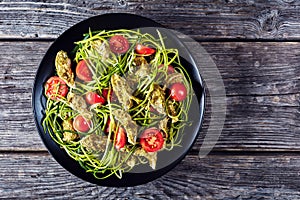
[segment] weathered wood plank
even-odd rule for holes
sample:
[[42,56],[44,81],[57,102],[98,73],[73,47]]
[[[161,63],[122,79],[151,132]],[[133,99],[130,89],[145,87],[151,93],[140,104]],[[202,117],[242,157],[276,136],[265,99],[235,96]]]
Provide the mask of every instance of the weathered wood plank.
[[[300,76],[300,71],[299,64],[300,48],[299,43],[295,42],[277,43],[276,42],[272,43],[229,43],[223,42],[225,43],[200,43],[206,50],[208,54],[212,57],[223,79],[227,95],[252,95],[256,96],[265,95],[272,95],[295,94],[299,92],[300,84],[299,80]],[[194,42],[195,43],[188,43],[189,48],[191,49],[195,48],[195,52],[198,44]],[[197,52],[192,54],[198,59],[200,59]]]
[[[221,135],[217,144],[214,149],[217,151],[280,151],[284,150],[293,151],[299,151],[300,141],[299,133],[300,129],[299,122],[299,94],[295,95],[269,96],[258,97],[252,96],[245,96],[227,97],[227,110],[225,123]],[[197,142],[193,149],[199,151],[199,149],[207,132],[210,118],[210,106],[207,106],[208,111],[204,120],[203,129]]]
[[300,5],[299,1],[275,0],[277,1],[255,1],[251,0],[241,1],[228,1],[206,0],[199,1],[193,0],[186,0],[182,1],[170,0],[166,1],[162,0],[147,1],[139,0],[111,0],[103,1],[91,0],[87,1],[59,0],[52,1],[46,0],[42,2],[35,0],[27,1],[24,0],[20,1],[1,1],[0,6],[0,38],[55,38],[65,30],[78,22],[93,16],[108,13],[121,12],[137,14],[150,18],[164,25],[169,28],[177,30],[198,39],[212,39],[239,38],[252,39],[256,38],[265,39],[280,39],[284,40],[289,39],[300,39],[300,28],[299,15]]
[[18,147],[19,149],[27,149],[34,150],[43,148],[42,142],[37,137],[37,133],[33,119],[31,100],[31,95],[35,74],[39,64],[49,45],[49,43],[31,43],[30,45],[22,44],[22,42],[18,43],[4,42],[6,43],[1,43],[0,48],[3,53],[0,57],[2,62],[0,65],[0,100],[1,104],[0,108],[1,112],[0,120],[2,124],[0,138],[1,142],[0,147],[1,150],[10,149],[14,149],[14,147]]
[[[300,43],[287,43],[201,43],[213,58],[216,63],[224,81],[227,95],[227,115],[223,131],[215,150],[260,150],[265,151],[276,150],[300,151],[299,123],[299,100],[300,90],[299,79]],[[0,42],[1,55],[0,74],[0,132],[0,151],[15,151],[27,150],[34,151],[45,150],[40,140],[34,125],[31,104],[31,91],[35,74],[39,63],[51,42]],[[202,133],[193,150],[197,152],[208,129],[210,113],[210,105],[208,100],[207,110]]]
[[18,198],[43,199],[80,199],[85,198],[94,199],[114,199],[118,198],[123,199],[127,198],[134,199],[229,199],[268,199],[272,200],[293,199],[300,199],[299,185],[300,181],[298,169],[300,164],[300,159],[299,155],[269,155],[265,154],[256,156],[238,155],[212,155],[200,160],[194,156],[189,156],[181,163],[169,173],[154,181],[140,186],[123,188],[110,188],[97,186],[83,181],[75,176],[71,175],[51,158],[47,153],[39,154],[19,154],[12,153],[8,154],[0,154],[0,188],[1,198],[6,199]]

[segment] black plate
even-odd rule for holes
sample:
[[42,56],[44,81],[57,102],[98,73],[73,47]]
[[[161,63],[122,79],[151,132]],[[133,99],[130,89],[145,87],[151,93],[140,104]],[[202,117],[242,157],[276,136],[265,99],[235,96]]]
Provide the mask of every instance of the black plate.
[[[82,179],[103,186],[113,186],[117,187],[132,186],[146,183],[155,179],[166,173],[176,166],[185,156],[191,148],[199,134],[203,119],[204,107],[204,100],[205,96],[203,88],[202,80],[195,62],[192,56],[187,49],[174,33],[164,28],[159,24],[146,18],[130,14],[106,14],[90,18],[75,25],[63,33],[51,46],[45,55],[41,62],[37,72],[34,84],[32,102],[35,121],[39,134],[41,138],[48,150],[60,165],[73,174]],[[46,100],[43,89],[44,84],[48,78],[54,75],[55,71],[54,61],[56,54],[60,49],[70,53],[73,50],[75,41],[82,40],[83,34],[88,32],[89,28],[92,30],[110,30],[123,28],[126,29],[134,29],[142,27],[159,27],[162,35],[166,37],[166,46],[177,48],[182,59],[182,62],[189,74],[192,80],[193,89],[195,94],[192,101],[192,106],[189,113],[189,118],[193,122],[192,126],[185,127],[185,133],[182,142],[182,147],[177,147],[170,151],[165,151],[159,152],[158,157],[157,170],[151,170],[144,168],[137,169],[132,172],[124,173],[122,179],[112,176],[103,180],[96,179],[91,173],[86,173],[84,169],[74,160],[68,156],[66,152],[57,145],[51,138],[48,133],[45,133],[42,126],[42,121],[44,117],[45,104]],[[150,32],[151,34],[155,34],[154,28],[145,28],[145,30]]]

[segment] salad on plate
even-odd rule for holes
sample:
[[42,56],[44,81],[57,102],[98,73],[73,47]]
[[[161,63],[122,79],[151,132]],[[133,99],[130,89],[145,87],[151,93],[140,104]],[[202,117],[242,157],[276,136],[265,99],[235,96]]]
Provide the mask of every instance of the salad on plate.
[[192,94],[191,80],[180,60],[180,56],[176,48],[165,48],[165,39],[158,30],[157,38],[148,33],[142,33],[138,30],[117,29],[119,30],[110,30],[90,31],[84,35],[82,40],[75,42],[75,48],[73,52],[58,51],[53,65],[56,74],[48,79],[44,85],[44,93],[47,100],[43,125],[44,129],[59,146],[64,149],[69,156],[75,160],[88,172],[92,173],[96,178],[103,179],[113,175],[122,178],[122,174],[131,170],[138,165],[147,165],[155,171],[160,151],[170,151],[175,147],[180,146],[184,128],[191,124],[188,119],[188,112],[191,104]]

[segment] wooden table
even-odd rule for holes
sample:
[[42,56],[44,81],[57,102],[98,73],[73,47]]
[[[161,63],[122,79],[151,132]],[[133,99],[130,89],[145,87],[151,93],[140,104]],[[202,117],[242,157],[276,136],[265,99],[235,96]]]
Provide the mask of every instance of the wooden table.
[[[300,86],[300,0],[275,0],[266,2],[261,0],[206,0],[196,1],[158,0],[150,1],[136,0],[76,1],[72,0],[16,1],[5,0],[0,2],[0,122],[0,198],[37,199],[89,198],[114,199],[118,197],[122,199],[271,199],[300,199],[300,109],[299,104]],[[210,121],[210,105],[206,111],[204,125],[197,142],[186,158],[173,171],[150,183],[136,187],[120,188],[110,188],[97,186],[83,181],[64,170],[49,154],[42,143],[34,124],[31,103],[31,92],[36,71],[43,56],[56,37],[67,29],[78,22],[92,16],[114,12],[132,13],[147,17],[189,36],[198,41],[212,57],[222,76],[226,88],[227,113],[224,128],[217,144],[209,156],[199,160],[198,153]]]

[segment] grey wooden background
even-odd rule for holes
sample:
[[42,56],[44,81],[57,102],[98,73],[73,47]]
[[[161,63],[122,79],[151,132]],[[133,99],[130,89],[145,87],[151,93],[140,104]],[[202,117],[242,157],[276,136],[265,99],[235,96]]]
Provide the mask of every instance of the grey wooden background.
[[[151,1],[139,0],[89,0],[83,1],[69,0],[17,1],[1,0],[0,6],[0,198],[7,199],[173,199],[262,199],[300,199],[300,99],[300,0],[182,0],[155,0]],[[36,70],[44,54],[55,39],[68,28],[80,21],[96,15],[115,12],[132,13],[150,18],[164,25],[168,28],[177,30],[197,40],[209,53],[218,67],[224,81],[227,97],[227,112],[224,130],[214,150],[204,159],[198,159],[198,152],[209,125],[210,105],[208,105],[202,132],[191,152],[175,169],[157,180],[141,186],[124,188],[110,188],[97,186],[83,181],[70,174],[54,161],[42,144],[34,124],[31,103],[31,91]]]

